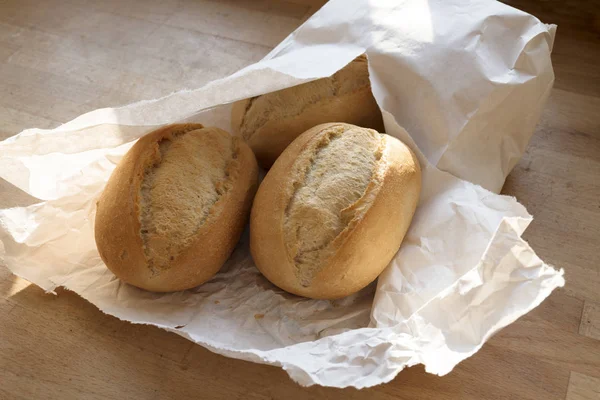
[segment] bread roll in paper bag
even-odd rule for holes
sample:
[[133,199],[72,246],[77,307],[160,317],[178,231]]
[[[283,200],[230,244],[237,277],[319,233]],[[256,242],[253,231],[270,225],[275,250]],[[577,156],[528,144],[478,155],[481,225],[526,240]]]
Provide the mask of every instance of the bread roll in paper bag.
[[[40,200],[37,204],[0,210],[0,233],[4,261],[10,270],[50,292],[61,285],[80,294],[105,312],[133,323],[152,324],[175,332],[211,350],[230,357],[281,366],[298,384],[367,388],[393,379],[403,368],[420,363],[431,373],[442,375],[477,351],[491,335],[540,304],[555,288],[564,284],[562,274],[540,260],[520,237],[533,217],[513,198],[496,194],[526,147],[554,81],[550,57],[555,28],[504,4],[482,0],[409,0],[397,2],[332,0],[273,50],[264,60],[198,89],[181,91],[160,99],[90,112],[53,130],[31,129],[0,143],[0,176]],[[384,117],[385,132],[405,142],[418,157],[422,168],[422,191],[416,212],[401,248],[376,283],[351,296],[333,301],[311,300],[290,295],[270,284],[252,264],[245,234],[229,261],[212,280],[191,290],[166,294],[149,293],[120,282],[102,263],[94,244],[93,231],[95,203],[117,162],[137,138],[159,126],[179,122],[196,122],[228,130],[233,102],[329,76],[364,52],[368,58],[372,90]]]

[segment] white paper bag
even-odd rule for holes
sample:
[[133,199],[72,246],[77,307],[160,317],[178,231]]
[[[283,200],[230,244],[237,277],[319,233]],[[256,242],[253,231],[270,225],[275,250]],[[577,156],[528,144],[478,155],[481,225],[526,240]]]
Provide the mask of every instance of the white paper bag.
[[[564,282],[562,274],[541,261],[520,237],[532,218],[514,198],[497,195],[505,178],[524,151],[553,83],[550,56],[555,30],[531,16],[499,3],[482,0],[332,1],[287,38],[262,61],[196,90],[179,92],[160,99],[93,111],[53,130],[31,129],[0,143],[0,177],[41,200],[35,205],[0,210],[0,231],[4,262],[12,272],[50,291],[61,285],[80,294],[105,312],[131,322],[155,325],[175,332],[211,350],[230,357],[282,366],[300,385],[369,387],[390,380],[404,367],[422,363],[430,373],[446,374],[459,362],[476,352],[491,335],[532,309]],[[137,138],[163,124],[191,120],[229,130],[230,102],[331,75],[364,51],[369,58],[373,91],[384,115],[386,132],[403,140],[419,155],[423,171],[423,187],[419,206],[402,248],[375,284],[342,300],[322,301],[300,298],[281,291],[262,277],[249,257],[246,234],[228,262],[214,279],[192,290],[167,294],[150,293],[122,283],[101,262],[93,239],[94,204],[116,164]]]

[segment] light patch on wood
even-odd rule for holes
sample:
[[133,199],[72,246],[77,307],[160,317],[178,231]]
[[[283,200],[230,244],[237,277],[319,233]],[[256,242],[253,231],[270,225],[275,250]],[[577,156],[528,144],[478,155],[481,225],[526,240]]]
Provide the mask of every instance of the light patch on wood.
[[579,329],[580,334],[600,341],[600,303],[594,302],[587,299],[584,304],[581,321]]
[[569,384],[567,393],[566,400],[600,400],[600,378],[592,377],[575,372],[571,372]]
[[26,288],[31,285],[31,283],[24,279],[15,276],[14,278],[15,278],[11,285],[11,287],[6,294],[5,298],[9,298],[20,292]]

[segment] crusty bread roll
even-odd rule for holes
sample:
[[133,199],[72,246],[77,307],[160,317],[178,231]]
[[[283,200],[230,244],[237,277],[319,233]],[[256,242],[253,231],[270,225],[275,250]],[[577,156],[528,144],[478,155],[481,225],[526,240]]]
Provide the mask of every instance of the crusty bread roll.
[[410,149],[397,139],[373,130],[342,123],[330,123],[316,126],[300,136],[282,153],[261,183],[253,204],[250,221],[250,249],[257,267],[272,283],[291,293],[317,299],[334,299],[354,293],[376,279],[397,252],[409,226],[418,201],[421,185],[421,173],[418,161]]
[[125,282],[147,290],[160,292],[177,291],[194,287],[210,279],[222,266],[234,248],[244,228],[257,186],[258,168],[252,151],[242,140],[218,128],[206,128],[199,124],[179,124],[165,127],[143,137],[129,150],[112,174],[98,202],[95,223],[95,237],[100,256],[110,270]]
[[286,147],[299,135],[318,124],[332,122],[345,122],[373,129],[382,132],[384,128],[380,110],[371,92],[367,60],[364,55],[357,58],[332,76],[234,103],[232,110],[232,129],[234,133],[243,137],[253,150],[260,166],[269,168]]

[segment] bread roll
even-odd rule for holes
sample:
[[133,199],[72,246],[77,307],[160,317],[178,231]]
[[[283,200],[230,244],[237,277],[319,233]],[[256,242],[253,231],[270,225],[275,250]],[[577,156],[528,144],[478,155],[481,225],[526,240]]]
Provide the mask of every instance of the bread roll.
[[332,76],[238,102],[234,104],[232,111],[232,129],[234,133],[241,136],[245,139],[256,155],[259,165],[268,169],[287,146],[297,137],[305,131],[321,123],[336,122],[345,122],[377,130],[383,132],[383,124],[381,112],[371,92],[367,60],[364,55],[357,58]]
[[417,159],[410,149],[397,139],[373,130],[342,123],[331,123],[317,126],[302,134],[282,153],[266,176],[258,190],[252,209],[250,223],[250,250],[258,269],[274,284],[291,293],[317,299],[335,299],[354,293],[375,280],[397,252],[409,226],[419,198],[421,183],[421,173]]
[[180,124],[164,127],[143,137],[129,150],[112,174],[98,202],[95,223],[95,238],[101,258],[113,273],[127,283],[151,291],[163,292],[183,290],[194,287],[210,279],[222,266],[234,248],[244,228],[256,189],[258,168],[252,150],[241,140],[218,128],[206,128],[199,124]]

